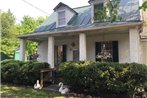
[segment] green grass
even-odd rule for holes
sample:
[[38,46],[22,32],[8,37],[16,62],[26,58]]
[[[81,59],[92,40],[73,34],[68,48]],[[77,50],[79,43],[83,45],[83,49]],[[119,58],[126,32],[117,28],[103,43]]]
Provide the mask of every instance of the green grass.
[[[22,87],[9,85],[5,84],[1,84],[1,88],[0,95],[1,93],[1,98],[66,98],[66,96],[63,96],[57,93],[53,92],[46,91],[42,90],[36,90],[30,87]],[[69,96],[67,97],[69,98]]]

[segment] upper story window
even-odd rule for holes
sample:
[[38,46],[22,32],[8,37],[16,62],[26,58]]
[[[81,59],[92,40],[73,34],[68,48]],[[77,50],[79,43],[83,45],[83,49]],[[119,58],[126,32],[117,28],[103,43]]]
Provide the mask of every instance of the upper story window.
[[99,4],[94,4],[94,16],[96,21],[98,16],[100,19],[99,15],[100,16],[102,8],[103,10],[104,4],[104,3],[97,3]]
[[58,12],[58,26],[61,26],[66,24],[65,11],[62,11]]

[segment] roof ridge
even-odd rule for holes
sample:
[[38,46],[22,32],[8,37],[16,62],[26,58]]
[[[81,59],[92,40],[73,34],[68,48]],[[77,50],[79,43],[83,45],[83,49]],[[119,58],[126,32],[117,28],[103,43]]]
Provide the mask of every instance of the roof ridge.
[[72,8],[73,9],[77,9],[90,6],[91,5],[86,5],[84,6]]

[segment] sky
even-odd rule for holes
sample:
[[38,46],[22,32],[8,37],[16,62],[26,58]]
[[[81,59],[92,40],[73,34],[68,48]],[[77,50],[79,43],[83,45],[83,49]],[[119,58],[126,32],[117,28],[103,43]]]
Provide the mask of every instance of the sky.
[[[88,5],[89,5],[88,2],[88,0],[0,0],[0,8],[2,12],[4,11],[6,12],[9,8],[10,10],[13,14],[15,17],[18,23],[19,22],[21,21],[23,16],[26,15],[28,15],[32,17],[36,18],[40,16],[46,17],[47,16],[51,15],[52,12],[53,14],[53,9],[57,6],[59,2],[62,2],[66,4],[72,8]],[[30,3],[31,4],[36,7],[42,10],[42,11],[39,10],[29,5]],[[29,4],[25,3],[28,2]]]

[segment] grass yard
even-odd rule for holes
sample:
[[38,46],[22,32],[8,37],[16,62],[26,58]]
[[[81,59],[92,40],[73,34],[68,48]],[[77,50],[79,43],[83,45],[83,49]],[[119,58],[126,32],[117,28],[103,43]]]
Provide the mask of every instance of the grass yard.
[[[30,87],[21,87],[4,84],[1,84],[1,88],[0,95],[1,93],[1,98],[67,98],[67,96],[64,96],[57,93],[44,91],[45,90],[36,90]],[[69,96],[68,96],[68,98],[74,98]]]

